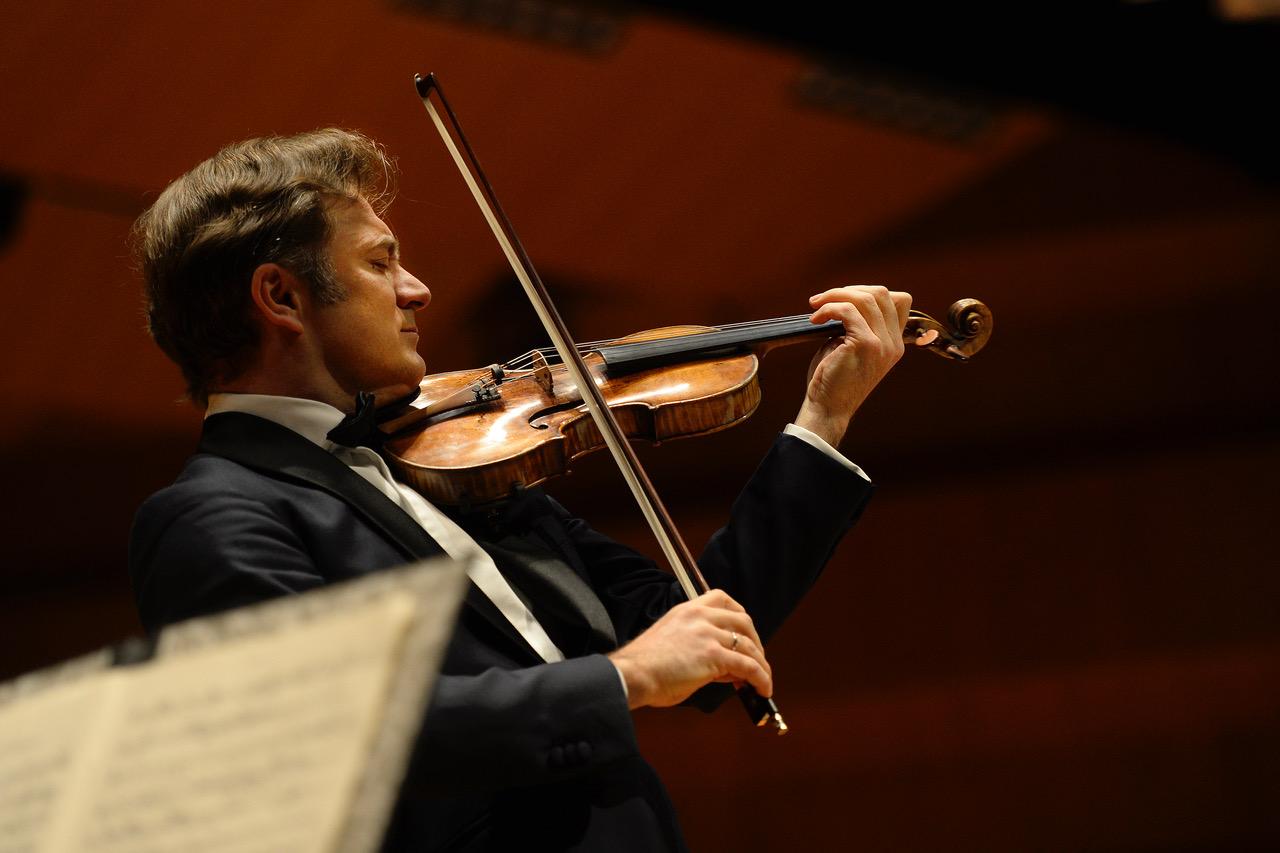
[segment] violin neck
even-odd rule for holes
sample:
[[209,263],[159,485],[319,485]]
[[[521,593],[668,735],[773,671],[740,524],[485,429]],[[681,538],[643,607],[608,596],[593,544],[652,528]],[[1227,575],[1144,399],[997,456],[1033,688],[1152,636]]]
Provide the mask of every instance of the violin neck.
[[671,337],[601,346],[598,350],[610,375],[652,368],[694,357],[711,357],[739,355],[746,352],[754,352],[761,355],[774,348],[804,341],[830,337],[843,333],[843,327],[839,320],[817,325],[810,322],[808,314],[792,317],[758,321],[730,326],[715,330]]

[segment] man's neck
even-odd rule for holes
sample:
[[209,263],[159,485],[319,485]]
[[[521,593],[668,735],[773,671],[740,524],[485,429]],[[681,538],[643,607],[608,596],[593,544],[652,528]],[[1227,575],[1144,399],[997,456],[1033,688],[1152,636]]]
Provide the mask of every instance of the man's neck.
[[307,399],[325,403],[345,413],[354,412],[355,396],[335,387],[316,387],[316,383],[284,379],[278,377],[257,375],[249,373],[213,389],[213,393],[227,393],[250,394]]

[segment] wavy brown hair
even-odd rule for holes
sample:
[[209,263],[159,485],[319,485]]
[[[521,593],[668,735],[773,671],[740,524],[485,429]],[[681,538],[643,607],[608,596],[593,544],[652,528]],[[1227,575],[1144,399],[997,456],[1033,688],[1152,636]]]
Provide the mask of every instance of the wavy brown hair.
[[335,276],[326,250],[330,229],[325,202],[340,198],[363,198],[381,213],[394,193],[394,164],[379,145],[360,133],[331,128],[285,137],[260,137],[229,145],[170,184],[133,225],[134,254],[144,277],[148,330],[158,345],[182,369],[190,398],[203,405],[211,389],[240,375],[259,344],[257,327],[250,319],[250,280],[261,263],[275,262],[306,281],[319,301],[333,304],[347,295]]

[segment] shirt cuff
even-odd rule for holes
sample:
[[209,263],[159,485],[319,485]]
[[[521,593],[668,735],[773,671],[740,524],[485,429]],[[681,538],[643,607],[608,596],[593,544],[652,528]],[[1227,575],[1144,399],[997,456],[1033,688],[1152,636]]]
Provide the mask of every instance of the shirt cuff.
[[625,699],[629,700],[629,691],[624,677],[620,669],[610,660],[611,665],[613,665],[619,679]]
[[853,472],[868,482],[871,482],[870,477],[857,465],[848,459],[823,439],[811,431],[792,423],[784,428],[783,432],[804,441]]

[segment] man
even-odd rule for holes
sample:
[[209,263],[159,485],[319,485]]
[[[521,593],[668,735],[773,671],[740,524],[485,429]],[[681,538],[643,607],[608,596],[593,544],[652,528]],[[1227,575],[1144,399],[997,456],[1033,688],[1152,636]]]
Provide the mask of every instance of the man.
[[425,366],[417,351],[416,314],[429,304],[430,291],[400,264],[399,244],[374,207],[388,197],[391,167],[380,148],[359,134],[326,129],[293,137],[256,139],[230,146],[170,185],[136,225],[138,252],[146,279],[150,330],[158,344],[182,368],[193,400],[208,407],[200,449],[174,484],[150,498],[137,513],[130,551],[131,573],[144,622],[151,631],[180,619],[316,587],[441,552],[457,555],[483,550],[414,755],[387,843],[393,849],[683,849],[673,809],[652,770],[637,754],[629,709],[691,701],[713,707],[734,683],[750,683],[765,697],[773,690],[763,643],[811,583],[871,493],[864,474],[835,450],[854,412],[899,356],[910,297],[880,288],[843,288],[813,297],[814,322],[841,319],[848,333],[819,353],[797,421],[778,439],[699,562],[715,591],[686,603],[671,577],[644,557],[600,535],[534,488],[516,496],[493,513],[450,517],[394,479],[361,434],[356,404],[364,391],[383,403],[415,391]]

